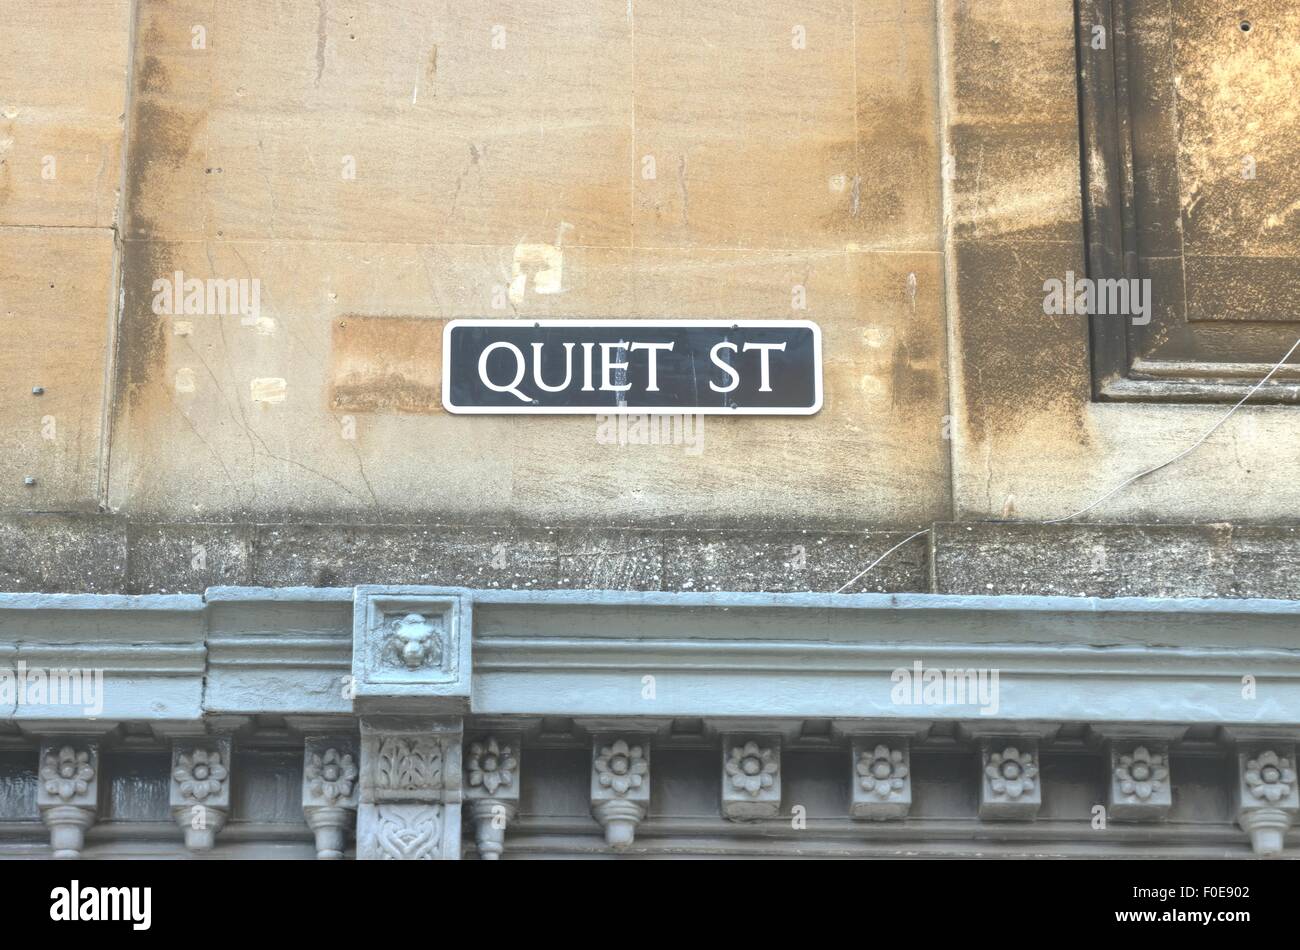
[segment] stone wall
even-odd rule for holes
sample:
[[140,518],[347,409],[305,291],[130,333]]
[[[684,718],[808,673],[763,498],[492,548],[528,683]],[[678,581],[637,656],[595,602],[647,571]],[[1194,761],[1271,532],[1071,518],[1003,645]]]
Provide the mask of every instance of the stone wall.
[[[13,12],[0,45],[0,292],[12,344],[0,350],[0,495],[8,588],[199,589],[209,583],[353,583],[353,579],[461,583],[490,570],[504,585],[833,590],[910,532],[940,522],[1057,518],[1073,513],[1124,479],[1189,447],[1228,407],[1093,402],[1086,318],[1043,316],[1042,281],[1082,269],[1084,248],[1073,0],[827,0],[745,3],[632,2],[390,3],[336,0],[289,4],[55,0]],[[706,419],[701,445],[605,445],[591,417],[462,417],[442,411],[437,370],[445,320],[498,316],[814,319],[824,331],[826,407],[814,417]],[[1294,582],[1269,575],[1218,528],[1141,526],[1231,522],[1277,528],[1276,551],[1290,551],[1300,492],[1293,406],[1246,407],[1189,457],[1116,495],[1086,518],[1129,525],[1108,535],[1008,529],[994,545],[1035,544],[1035,555],[976,563],[960,529],[908,544],[858,589],[1294,594]],[[1199,97],[1220,59],[1261,84],[1263,109],[1283,53],[1268,37],[1294,20],[1293,6],[1272,2],[1254,20],[1263,59],[1198,38],[1183,64]],[[260,282],[256,314],[157,314],[155,280],[185,277]],[[1241,240],[1224,251],[1286,262],[1295,249],[1295,215],[1273,204],[1265,249]],[[1285,155],[1294,127],[1274,117],[1257,129],[1259,156]],[[1177,575],[1166,581],[1108,572],[1137,549]],[[1203,540],[1185,567],[1150,537]],[[806,533],[814,578],[793,580],[786,567]],[[1196,125],[1185,160],[1207,182],[1205,137]],[[1226,580],[1191,581],[1220,550]],[[1293,176],[1268,179],[1275,195],[1291,194]],[[1083,557],[1087,583],[1060,572]],[[484,567],[504,542],[508,566]]]

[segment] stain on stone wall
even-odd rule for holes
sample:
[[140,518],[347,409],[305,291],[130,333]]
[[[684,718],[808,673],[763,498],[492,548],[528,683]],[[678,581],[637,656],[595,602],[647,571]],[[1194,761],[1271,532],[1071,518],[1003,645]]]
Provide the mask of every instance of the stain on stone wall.
[[330,408],[347,412],[400,412],[423,413],[441,411],[441,381],[440,377],[442,334],[446,321],[412,317],[380,317],[360,315],[347,315],[333,322]]

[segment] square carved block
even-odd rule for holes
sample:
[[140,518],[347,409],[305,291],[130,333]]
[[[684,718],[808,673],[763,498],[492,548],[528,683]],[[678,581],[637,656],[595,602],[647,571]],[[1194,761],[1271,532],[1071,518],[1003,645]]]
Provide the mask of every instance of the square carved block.
[[752,736],[729,734],[723,736],[722,753],[722,812],[726,818],[734,820],[752,820],[774,818],[779,815],[781,804],[781,749],[779,736]]
[[982,819],[1001,820],[1034,820],[1041,805],[1041,784],[1039,771],[1038,742],[1033,738],[1021,736],[1003,740],[985,740],[982,745],[981,756],[982,769],[979,814]]
[[459,731],[454,728],[439,729],[435,724],[415,726],[408,730],[377,731],[368,720],[363,720],[361,741],[360,796],[361,803],[406,802],[437,802],[460,796],[461,747]]
[[460,856],[461,806],[436,803],[361,803],[358,811],[356,841],[358,860],[457,860]]
[[374,586],[357,587],[354,604],[353,647],[354,710],[367,713],[440,714],[469,711],[471,670],[471,600],[465,593],[440,589]]
[[231,757],[232,743],[229,737],[209,737],[177,738],[173,740],[172,755],[172,768],[169,805],[174,809],[202,807],[228,811],[231,801]]
[[649,737],[635,734],[599,735],[593,738],[593,762],[590,780],[591,804],[613,801],[631,802],[644,806],[650,800],[650,750]]
[[1128,821],[1164,819],[1172,806],[1168,751],[1165,742],[1111,742],[1109,754],[1110,776],[1107,809],[1111,819]]
[[912,798],[909,745],[905,738],[889,737],[874,741],[866,739],[854,741],[852,748],[852,775],[851,816],[856,819],[886,820],[906,817],[910,810]]
[[465,743],[462,755],[464,767],[463,794],[468,799],[518,803],[520,795],[520,764],[522,736],[516,733],[493,733],[475,736]]
[[98,743],[54,738],[41,741],[37,802],[39,807],[75,806],[96,809],[99,789]]
[[1243,745],[1238,748],[1235,798],[1240,810],[1261,809],[1274,809],[1293,814],[1300,810],[1300,783],[1297,779],[1295,744],[1287,742],[1263,742]]
[[304,807],[356,808],[360,790],[360,757],[354,739],[348,735],[328,737],[309,737],[305,740],[302,797]]

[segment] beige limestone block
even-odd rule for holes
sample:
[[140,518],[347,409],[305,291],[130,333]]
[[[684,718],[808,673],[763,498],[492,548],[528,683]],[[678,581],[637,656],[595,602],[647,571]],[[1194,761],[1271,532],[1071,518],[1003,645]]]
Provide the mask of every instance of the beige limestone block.
[[854,20],[850,0],[792,3],[772,1],[738,5],[682,3],[644,4],[636,9],[636,241],[638,245],[790,248],[842,246],[854,195],[848,183],[856,176]]
[[55,225],[67,227],[107,227],[114,224],[120,180],[125,104],[128,80],[131,2],[122,0],[87,3],[72,0],[43,0],[39,2],[5,4],[0,32],[0,225]]
[[[0,228],[0,315],[4,321],[5,343],[0,348],[0,377],[4,387],[0,405],[0,507],[7,510],[94,509],[97,497],[109,332],[113,315],[113,233],[97,228]],[[36,480],[34,486],[23,483],[28,476]]]
[[[133,512],[172,516],[229,512],[348,511],[408,517],[418,513],[618,522],[676,516],[732,518],[758,511],[775,523],[862,519],[907,522],[941,516],[946,507],[947,443],[942,440],[946,401],[940,260],[935,254],[704,252],[660,251],[566,248],[562,292],[537,295],[530,284],[517,308],[491,308],[513,265],[515,248],[277,243],[138,244],[126,275],[122,383],[112,485],[114,504]],[[492,314],[650,319],[666,316],[722,319],[742,315],[818,321],[825,339],[826,407],[814,417],[707,418],[698,452],[685,443],[620,445],[600,432],[596,417],[456,417],[441,410],[435,359],[444,320]],[[152,312],[152,281],[178,271],[185,276],[260,279],[260,314],[160,316]],[[254,380],[284,380],[275,401],[253,398]],[[791,286],[806,285],[808,309],[792,310]]]
[[[540,5],[516,1],[492,6],[439,2],[410,6],[343,0],[322,4],[167,4],[142,2],[135,118],[142,148],[132,153],[132,236],[289,239],[485,244],[554,243],[616,246],[630,244],[631,30],[624,2],[568,0]],[[203,52],[190,49],[190,23],[207,23],[209,46]]]

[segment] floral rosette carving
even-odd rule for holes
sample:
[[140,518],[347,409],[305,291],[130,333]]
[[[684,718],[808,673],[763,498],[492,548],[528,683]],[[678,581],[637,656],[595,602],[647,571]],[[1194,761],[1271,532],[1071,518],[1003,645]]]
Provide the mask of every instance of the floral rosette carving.
[[597,775],[597,780],[600,786],[609,789],[618,796],[624,796],[632,789],[640,788],[648,771],[648,763],[645,757],[643,747],[639,745],[631,746],[624,740],[620,739],[607,746],[601,747],[600,754],[593,762]]
[[220,752],[198,749],[189,754],[183,754],[178,757],[178,764],[173,773],[173,779],[178,785],[182,796],[200,803],[219,794],[229,773],[222,761]]
[[1038,771],[1033,755],[1028,752],[1021,752],[1013,746],[1009,746],[1001,752],[992,752],[985,770],[991,790],[997,795],[1015,800],[1036,787],[1036,778]]
[[1114,773],[1120,789],[1126,795],[1134,796],[1142,801],[1147,801],[1162,788],[1169,774],[1165,755],[1151,753],[1145,746],[1138,746],[1131,753],[1120,756]]
[[85,794],[95,776],[94,768],[90,764],[90,755],[88,751],[78,751],[70,746],[64,746],[56,752],[51,751],[45,756],[40,774],[46,792],[66,802],[79,795]]
[[862,789],[882,799],[888,798],[893,792],[902,790],[905,786],[909,770],[904,761],[905,757],[903,751],[896,749],[892,750],[880,743],[871,753],[863,752],[859,758],[856,768],[859,784]]
[[1295,791],[1296,775],[1293,762],[1288,758],[1279,756],[1276,752],[1269,750],[1247,761],[1243,777],[1247,788],[1254,798],[1271,803],[1276,803],[1289,796]]
[[756,797],[763,791],[772,787],[779,768],[779,762],[773,749],[761,747],[755,741],[748,741],[743,746],[731,748],[725,767],[732,788]]
[[332,805],[350,797],[359,772],[352,754],[341,753],[336,748],[329,748],[321,754],[311,753],[305,766],[305,770],[310,793]]
[[513,787],[518,763],[510,745],[501,743],[494,737],[490,737],[485,740],[471,743],[466,764],[467,780],[470,788],[482,788],[489,795],[495,795],[501,787]]

